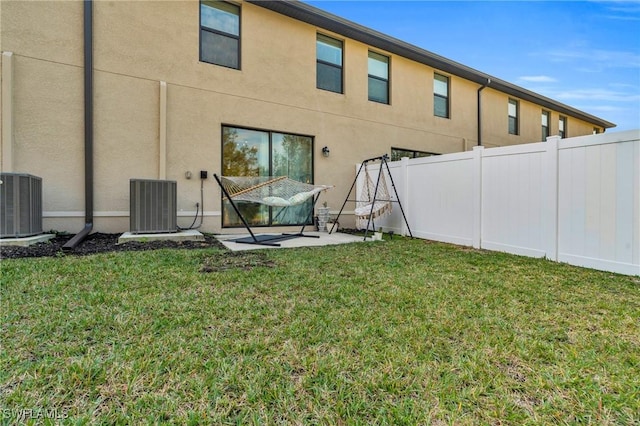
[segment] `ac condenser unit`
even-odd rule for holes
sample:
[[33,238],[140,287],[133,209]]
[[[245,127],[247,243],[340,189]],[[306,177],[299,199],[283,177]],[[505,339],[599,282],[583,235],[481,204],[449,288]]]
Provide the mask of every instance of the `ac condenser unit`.
[[130,232],[135,234],[146,233],[168,233],[177,231],[177,181],[155,180],[130,179]]
[[0,173],[0,179],[2,182],[0,185],[0,237],[22,237],[36,235],[42,233],[42,178],[28,174],[10,173]]

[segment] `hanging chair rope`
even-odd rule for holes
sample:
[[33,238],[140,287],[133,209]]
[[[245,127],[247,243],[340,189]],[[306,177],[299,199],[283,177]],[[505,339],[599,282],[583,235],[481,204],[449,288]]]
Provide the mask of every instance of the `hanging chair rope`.
[[270,176],[250,177],[228,176],[221,176],[221,182],[230,197],[235,201],[253,202],[275,207],[285,207],[298,205],[303,203],[317,194],[332,188],[334,186],[308,184],[291,179],[286,176],[274,177]]
[[386,179],[384,173],[380,178],[376,194],[376,183],[371,177],[367,168],[365,166],[365,177],[363,181],[354,212],[356,219],[356,228],[363,229],[367,227],[367,223],[371,220],[390,214],[392,210],[392,204],[390,194],[386,183]]

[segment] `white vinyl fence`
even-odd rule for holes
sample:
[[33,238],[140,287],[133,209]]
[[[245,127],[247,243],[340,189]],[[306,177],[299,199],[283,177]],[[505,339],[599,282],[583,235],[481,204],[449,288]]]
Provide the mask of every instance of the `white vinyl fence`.
[[[546,142],[488,149],[477,147],[471,152],[460,153],[391,162],[389,168],[412,232],[416,237],[535,257],[544,257],[556,261],[629,275],[640,275],[640,130],[564,139],[552,136]],[[406,234],[406,226],[395,202],[392,215],[376,220],[376,226]],[[368,169],[374,179],[380,169],[379,164],[371,164]],[[393,190],[387,178],[391,195]]]

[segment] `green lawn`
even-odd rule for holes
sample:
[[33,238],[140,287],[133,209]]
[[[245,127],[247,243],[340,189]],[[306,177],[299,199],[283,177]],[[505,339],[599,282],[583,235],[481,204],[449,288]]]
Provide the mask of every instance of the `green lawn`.
[[40,424],[57,415],[56,423],[91,424],[173,423],[178,424],[515,424],[632,424],[640,421],[640,279],[521,257],[396,237],[385,242],[283,250],[263,250],[239,255],[217,250],[168,250],[57,258],[1,261],[2,351],[0,355],[0,406],[4,425],[19,421]]

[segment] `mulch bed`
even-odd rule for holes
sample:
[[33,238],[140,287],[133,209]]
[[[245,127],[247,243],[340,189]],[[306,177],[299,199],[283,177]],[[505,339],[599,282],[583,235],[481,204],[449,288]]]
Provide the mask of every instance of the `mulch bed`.
[[62,246],[71,239],[74,235],[58,235],[47,242],[35,244],[28,247],[6,246],[0,246],[0,259],[36,257],[71,256],[80,256],[100,253],[120,251],[131,251],[154,250],[165,248],[180,249],[199,249],[212,247],[226,249],[223,245],[211,235],[204,233],[205,241],[166,241],[132,242],[117,244],[117,240],[121,234],[94,233],[90,235],[72,251],[63,251]]

